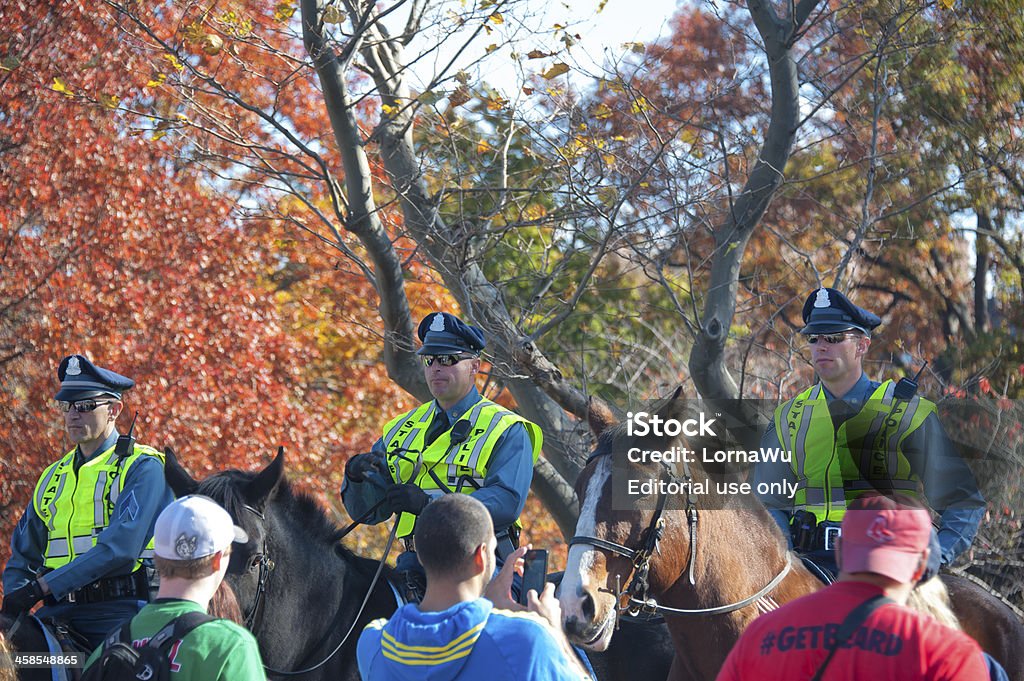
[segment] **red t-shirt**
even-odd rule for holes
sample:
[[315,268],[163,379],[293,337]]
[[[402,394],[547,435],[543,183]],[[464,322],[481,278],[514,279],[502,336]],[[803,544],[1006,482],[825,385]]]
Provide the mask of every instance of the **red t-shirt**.
[[[988,673],[980,648],[972,639],[908,608],[894,604],[886,604],[875,610],[834,656],[822,681],[864,680],[883,681],[986,681]],[[878,586],[860,582],[840,581],[822,590],[800,598],[758,618],[749,625],[731,652],[717,677],[717,681],[802,681],[811,679],[827,656],[826,643],[831,644],[841,623],[853,608],[882,591]]]

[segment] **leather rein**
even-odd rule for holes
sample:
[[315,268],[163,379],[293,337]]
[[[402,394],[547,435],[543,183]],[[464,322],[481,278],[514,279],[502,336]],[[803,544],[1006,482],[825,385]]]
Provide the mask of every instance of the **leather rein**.
[[[349,639],[361,617],[379,580],[385,565],[385,560],[394,541],[397,528],[397,522],[392,529],[382,557],[365,596],[346,634],[331,652],[319,662],[307,668],[293,671],[285,671],[272,668],[265,664],[263,666],[268,673],[279,676],[296,676],[306,674],[321,667],[337,654]],[[266,584],[270,572],[275,566],[274,561],[268,557],[266,543],[266,533],[264,530],[261,551],[253,555],[249,563],[249,570],[258,565],[259,571],[255,597],[252,606],[245,616],[245,627],[251,631],[261,605],[265,602]],[[258,517],[262,523],[266,522],[265,515],[257,509],[246,504],[244,508]],[[334,630],[334,621],[327,631],[328,635]],[[343,612],[339,609],[336,618]]]
[[[649,571],[653,555],[659,552],[659,543],[664,533],[665,521],[663,514],[668,498],[667,494],[660,494],[656,508],[648,525],[642,533],[639,547],[634,549],[621,544],[597,537],[576,534],[569,540],[568,545],[586,545],[624,557],[632,562],[632,566],[625,578],[630,580],[625,589],[618,583],[615,590],[617,617],[624,613],[634,616],[642,614],[649,616],[657,615],[692,616],[715,615],[732,612],[753,604],[776,588],[791,570],[791,564],[788,558],[782,569],[769,583],[752,595],[733,603],[708,608],[684,609],[661,605],[650,593]],[[669,482],[680,482],[686,489],[686,513],[689,532],[689,551],[686,570],[689,584],[695,585],[695,558],[697,549],[698,509],[689,492],[692,477],[688,463],[683,456],[684,476],[680,481],[666,462],[661,461],[662,469],[661,481],[667,475]],[[588,463],[600,456],[612,454],[608,452],[593,454]],[[627,597],[623,604],[623,596]]]

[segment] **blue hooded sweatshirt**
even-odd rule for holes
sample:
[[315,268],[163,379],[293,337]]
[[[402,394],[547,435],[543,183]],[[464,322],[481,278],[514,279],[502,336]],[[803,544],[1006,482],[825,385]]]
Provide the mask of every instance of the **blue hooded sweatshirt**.
[[415,604],[405,605],[389,620],[379,619],[366,626],[359,639],[357,653],[359,670],[363,681],[436,681],[483,679],[488,681],[563,680],[580,681],[581,675],[572,665],[553,635],[540,617],[531,613],[518,613],[494,609],[491,601],[481,598],[458,604],[441,612],[421,612]]

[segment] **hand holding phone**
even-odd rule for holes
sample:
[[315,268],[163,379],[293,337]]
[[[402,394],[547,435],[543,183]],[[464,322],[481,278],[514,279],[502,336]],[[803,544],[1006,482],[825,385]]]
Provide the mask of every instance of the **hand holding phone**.
[[519,604],[527,605],[527,595],[530,589],[537,591],[538,595],[542,593],[546,582],[548,551],[543,549],[531,549],[524,555],[524,561],[522,585],[519,596]]

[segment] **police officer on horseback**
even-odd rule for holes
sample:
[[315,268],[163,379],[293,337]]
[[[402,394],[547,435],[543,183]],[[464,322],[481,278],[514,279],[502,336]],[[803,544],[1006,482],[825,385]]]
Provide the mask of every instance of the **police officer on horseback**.
[[853,304],[844,294],[832,288],[821,288],[809,294],[801,314],[805,325],[800,332],[810,345],[811,359],[820,381],[779,406],[760,446],[792,452],[792,461],[762,464],[755,469],[755,483],[789,480],[796,483],[796,496],[770,495],[761,498],[800,551],[816,565],[836,575],[837,571],[833,550],[848,503],[867,492],[923,494],[940,515],[940,526],[934,538],[928,574],[934,574],[941,564],[946,566],[970,546],[984,513],[984,501],[970,469],[956,451],[936,416],[936,405],[916,394],[917,383],[911,380],[874,382],[863,372],[863,361],[871,343],[871,331],[882,323],[878,316]]
[[404,539],[406,551],[397,558],[396,569],[405,575],[407,596],[416,601],[421,597],[425,576],[414,551],[413,533],[417,516],[435,496],[451,493],[470,494],[485,505],[494,523],[500,561],[518,546],[519,519],[529,491],[534,466],[543,443],[539,426],[481,396],[474,384],[485,342],[483,332],[449,313],[437,312],[424,317],[418,328],[425,379],[435,399],[389,421],[371,451],[350,458],[340,493],[349,515],[374,525],[398,513],[397,537]]
[[12,555],[3,572],[3,613],[15,616],[29,611],[42,600],[44,604],[36,616],[63,621],[95,648],[108,631],[135,615],[150,597],[149,570],[154,524],[158,513],[174,499],[164,479],[162,452],[136,443],[130,434],[120,435],[114,423],[123,409],[122,394],[134,386],[134,380],[93,364],[83,355],[70,355],[61,362],[57,372],[61,387],[55,396],[74,448],[44,470],[11,539]]

